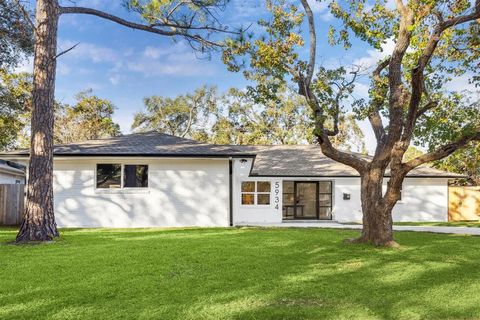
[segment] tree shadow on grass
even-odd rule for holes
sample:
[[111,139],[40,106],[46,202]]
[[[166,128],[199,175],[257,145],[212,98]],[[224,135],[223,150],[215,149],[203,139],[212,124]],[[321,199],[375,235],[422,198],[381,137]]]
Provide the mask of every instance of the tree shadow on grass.
[[94,233],[64,232],[68,247],[10,249],[0,253],[5,259],[1,260],[0,317],[11,318],[27,318],[42,315],[46,318],[88,318],[251,319],[386,318],[473,318],[480,314],[479,279],[480,238],[403,232],[397,234],[397,239],[403,246],[401,250],[379,249],[363,245],[345,245],[341,240],[353,236],[357,231],[305,229],[212,229],[204,230],[112,231]]

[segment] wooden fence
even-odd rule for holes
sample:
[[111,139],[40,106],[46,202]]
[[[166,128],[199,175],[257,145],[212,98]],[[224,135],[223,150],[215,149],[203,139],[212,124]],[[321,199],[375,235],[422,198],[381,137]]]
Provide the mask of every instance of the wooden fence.
[[21,184],[5,184],[0,186],[0,225],[17,225],[21,223],[23,215],[24,207],[24,195],[25,185]]
[[480,187],[479,186],[475,187],[449,187],[449,221],[457,221],[480,220]]

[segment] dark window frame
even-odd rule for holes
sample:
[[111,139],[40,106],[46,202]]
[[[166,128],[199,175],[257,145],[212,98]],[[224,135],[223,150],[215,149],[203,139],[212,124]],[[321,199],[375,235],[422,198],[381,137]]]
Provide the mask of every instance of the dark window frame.
[[[143,163],[128,163],[102,162],[95,164],[95,189],[98,190],[126,190],[124,189],[131,190],[145,190],[150,188],[150,165]],[[120,187],[118,188],[98,187],[98,165],[120,165]],[[146,166],[147,174],[146,183],[146,187],[125,187],[125,166]]]
[[[282,201],[282,220],[291,220],[300,219],[296,217],[297,213],[297,183],[311,183],[316,185],[316,203],[317,215],[311,220],[320,219],[320,210],[322,208],[329,208],[330,210],[329,219],[321,219],[322,220],[332,220],[333,218],[334,185],[332,180],[283,180],[282,183],[282,200],[284,200],[286,195],[293,196],[293,204],[286,204]],[[330,205],[320,205],[320,195],[329,195],[329,201]],[[285,188],[283,188],[283,184],[286,182],[291,182],[293,185],[293,192],[285,192]],[[328,183],[330,192],[320,192],[320,183]],[[289,217],[288,212],[289,207],[291,210],[293,207],[293,215],[289,215],[293,218],[285,218]],[[303,216],[300,220],[307,220]]]

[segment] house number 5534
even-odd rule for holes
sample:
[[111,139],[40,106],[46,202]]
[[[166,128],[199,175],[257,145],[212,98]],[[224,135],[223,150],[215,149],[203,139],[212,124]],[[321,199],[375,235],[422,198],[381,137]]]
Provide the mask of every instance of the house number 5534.
[[280,200],[279,196],[280,190],[280,184],[277,180],[274,185],[274,201],[275,209],[278,210],[279,210],[279,206]]

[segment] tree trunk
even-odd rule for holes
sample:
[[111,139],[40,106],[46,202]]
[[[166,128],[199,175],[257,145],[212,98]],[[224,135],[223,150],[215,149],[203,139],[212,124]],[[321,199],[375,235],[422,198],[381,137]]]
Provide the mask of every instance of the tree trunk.
[[57,32],[59,13],[57,0],[37,0],[36,13],[35,51],[33,87],[33,103],[31,123],[31,140],[27,190],[27,199],[23,221],[16,239],[17,243],[35,241],[50,241],[55,237],[59,236],[54,217],[53,202],[53,138],[54,116],[54,101],[56,60]]
[[361,198],[363,218],[363,227],[361,236],[357,239],[351,240],[351,242],[362,243],[371,243],[377,246],[397,247],[399,245],[394,241],[393,234],[393,227],[392,210],[396,202],[387,199],[383,197],[383,174],[382,170],[372,170],[363,174],[361,178]]

